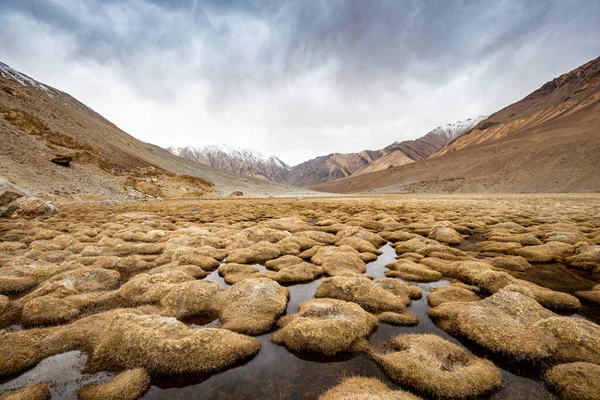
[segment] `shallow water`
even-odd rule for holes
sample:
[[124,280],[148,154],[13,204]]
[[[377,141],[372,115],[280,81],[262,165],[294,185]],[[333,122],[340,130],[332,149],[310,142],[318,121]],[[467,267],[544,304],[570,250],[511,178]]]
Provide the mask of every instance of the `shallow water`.
[[72,351],[50,357],[41,361],[38,365],[15,378],[7,382],[0,383],[0,392],[42,382],[48,382],[51,390],[53,399],[77,399],[76,390],[85,384],[96,383],[103,383],[109,380],[114,374],[109,372],[87,373],[84,372],[87,355],[79,351]]

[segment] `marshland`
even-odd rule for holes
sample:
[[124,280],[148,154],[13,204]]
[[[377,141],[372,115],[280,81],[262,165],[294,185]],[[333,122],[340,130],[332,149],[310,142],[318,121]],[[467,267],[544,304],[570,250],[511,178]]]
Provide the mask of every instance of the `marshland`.
[[81,202],[57,204],[60,213],[49,218],[0,219],[0,391],[7,398],[126,398],[199,398],[347,399],[352,398],[515,399],[598,399],[600,388],[600,200],[599,194],[513,195],[408,195],[301,198],[235,198],[103,203]]

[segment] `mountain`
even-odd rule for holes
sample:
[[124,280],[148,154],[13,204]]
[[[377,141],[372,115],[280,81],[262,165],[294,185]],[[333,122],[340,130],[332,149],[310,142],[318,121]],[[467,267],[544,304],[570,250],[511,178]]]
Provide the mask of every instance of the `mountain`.
[[177,148],[171,147],[166,149],[174,154],[202,164],[211,166],[220,169],[245,175],[280,183],[286,183],[286,175],[290,168],[289,166],[275,156],[265,156],[261,153],[255,150],[239,148],[223,144],[219,145],[211,145],[203,147],[194,147],[190,146]]
[[419,139],[393,143],[382,150],[384,155],[356,173],[354,175],[364,174],[411,163],[415,161],[426,159],[470,130],[487,117],[479,116],[476,118],[460,121],[437,127]]
[[[0,176],[9,180],[37,195],[58,199],[139,198],[149,195],[155,197],[179,197],[202,196],[214,194],[229,195],[233,190],[256,195],[305,193],[293,188],[217,169],[178,157],[159,147],[136,139],[123,131],[99,114],[68,94],[36,80],[0,62]],[[62,160],[73,160],[65,165],[55,164],[57,155],[67,156]]]
[[276,182],[289,184],[300,187],[307,187],[355,175],[372,172],[409,163],[427,158],[463,134],[471,129],[486,117],[480,116],[476,118],[457,122],[438,127],[417,139],[394,143],[380,150],[366,150],[356,153],[334,153],[312,159],[292,167],[289,166],[274,156],[266,157],[257,151],[232,147],[226,145],[198,147],[168,147],[167,150],[174,154],[202,164],[225,170]]
[[386,193],[403,191],[420,192],[600,192],[600,94],[600,57],[549,82],[521,100],[491,115],[476,125],[473,129],[452,141],[427,159],[317,185],[315,189],[338,193],[369,192]]
[[285,177],[288,184],[304,187],[308,187],[339,179],[376,171],[410,163],[427,158],[455,139],[471,129],[486,117],[481,116],[476,118],[441,126],[429,132],[421,138],[394,143],[380,150],[367,150],[356,153],[335,153],[318,157],[292,167]]

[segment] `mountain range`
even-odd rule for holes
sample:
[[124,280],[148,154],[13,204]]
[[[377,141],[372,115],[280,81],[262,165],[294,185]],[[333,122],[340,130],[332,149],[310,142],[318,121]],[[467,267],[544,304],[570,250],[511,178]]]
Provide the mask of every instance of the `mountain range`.
[[236,192],[253,195],[302,195],[315,193],[297,186],[330,193],[469,192],[600,192],[600,57],[548,82],[521,100],[490,115],[439,127],[417,139],[393,143],[382,149],[345,154],[337,153],[322,156],[291,167],[274,156],[266,157],[252,151],[221,146],[209,146],[198,149],[189,148],[165,149],[136,139],[72,96],[0,63],[0,175],[34,193],[49,198],[83,200],[106,198],[116,199],[226,195]]
[[197,147],[190,146],[177,148],[171,147],[166,149],[174,154],[202,164],[275,182],[303,187],[307,187],[354,175],[372,172],[410,163],[427,158],[473,128],[486,117],[480,116],[476,118],[457,122],[438,127],[418,139],[393,143],[385,148],[378,150],[366,150],[356,153],[333,153],[312,159],[292,167],[289,166],[275,156],[265,156],[255,150],[237,148],[224,145]]
[[600,192],[600,92],[600,57],[548,82],[521,100],[498,111],[479,123],[472,129],[440,149],[428,158],[411,163],[316,185],[312,188],[325,191],[343,193],[368,192],[373,193],[410,192]]
[[[151,197],[195,197],[215,194],[228,195],[233,192],[257,195],[306,194],[306,191],[214,168],[176,156],[158,146],[143,142],[131,136],[90,108],[68,94],[36,80],[0,62],[0,177],[6,178],[38,195],[62,199],[85,199],[110,198],[121,199]],[[59,155],[66,156],[72,160],[66,167],[52,162]]]

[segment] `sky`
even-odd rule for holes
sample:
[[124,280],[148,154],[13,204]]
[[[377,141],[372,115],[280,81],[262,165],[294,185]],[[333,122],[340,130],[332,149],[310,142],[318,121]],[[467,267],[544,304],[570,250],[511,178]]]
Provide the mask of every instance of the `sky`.
[[417,138],[440,125],[492,113],[524,97],[548,81],[600,55],[600,0],[436,0],[349,0],[293,1],[179,0],[1,0],[0,5],[0,61],[40,81],[71,94],[137,138],[162,146],[200,146],[223,143],[276,155],[290,165],[333,152],[351,152],[385,147],[393,142]]

